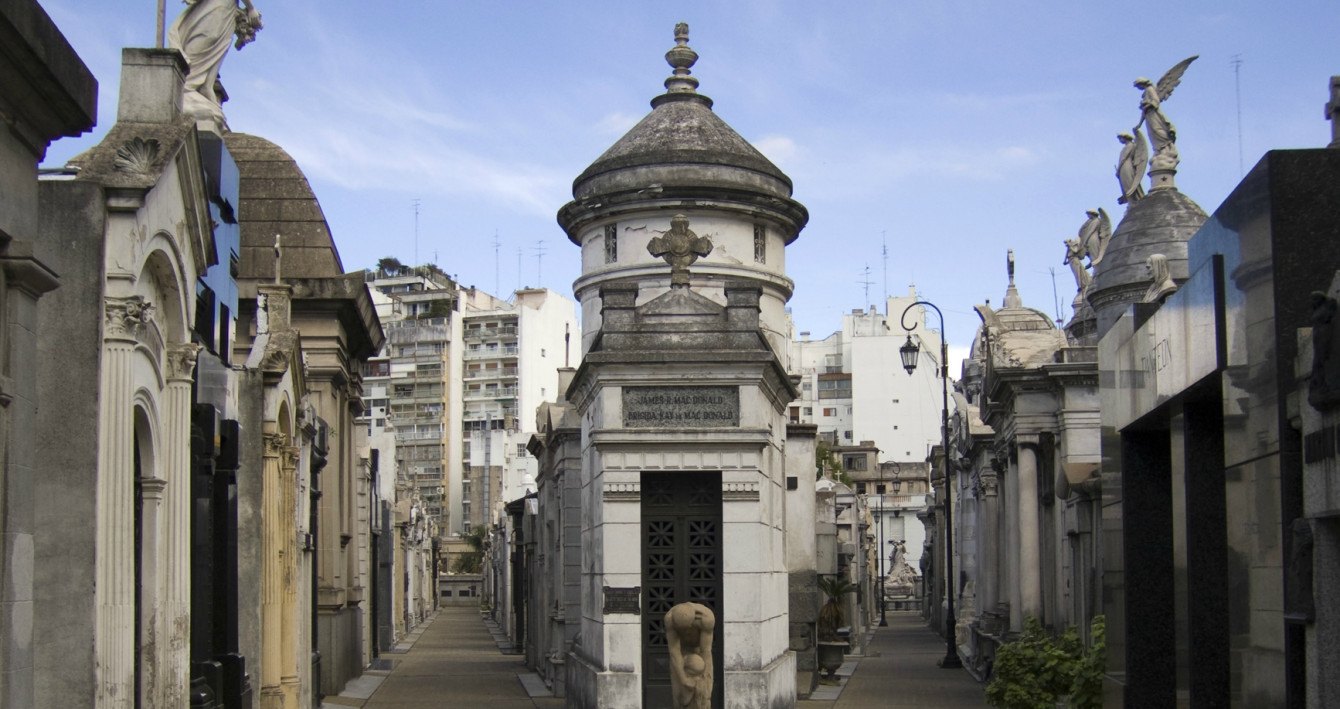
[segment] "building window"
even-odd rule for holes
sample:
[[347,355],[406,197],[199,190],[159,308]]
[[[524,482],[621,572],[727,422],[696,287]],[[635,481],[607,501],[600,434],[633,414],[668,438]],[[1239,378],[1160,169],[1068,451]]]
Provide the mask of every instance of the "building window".
[[546,357],[546,350],[545,348],[541,348],[540,352],[540,356],[542,357]]
[[822,408],[822,415],[826,417],[836,416],[837,412],[836,408]]
[[812,407],[804,407],[803,410],[803,414],[806,416],[812,416],[813,412]]
[[848,430],[844,432],[844,439],[847,440],[852,440],[853,436],[853,435],[852,431]]
[[866,471],[866,456],[858,454],[844,456],[843,464],[846,471]]
[[866,483],[861,482],[856,483],[857,489],[857,493],[862,495],[867,494]]
[[762,225],[754,225],[754,260],[759,263],[766,263],[766,228]]
[[605,263],[616,263],[618,256],[617,233],[617,224],[606,225],[604,231],[604,239]]
[[876,490],[877,494],[881,495],[885,494],[886,489],[886,485],[882,483],[876,485]]

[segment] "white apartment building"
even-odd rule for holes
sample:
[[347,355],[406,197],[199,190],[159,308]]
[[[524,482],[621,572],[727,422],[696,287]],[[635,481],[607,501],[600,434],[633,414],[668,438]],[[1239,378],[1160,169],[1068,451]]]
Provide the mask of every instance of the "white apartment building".
[[931,446],[940,441],[941,400],[940,363],[940,333],[927,327],[925,307],[917,306],[907,313],[907,325],[916,325],[911,337],[920,341],[922,362],[911,376],[902,369],[898,351],[908,337],[899,320],[905,309],[917,300],[914,288],[906,296],[888,296],[882,314],[872,305],[869,310],[856,309],[842,317],[841,329],[821,340],[812,340],[807,331],[791,341],[790,372],[801,376],[801,397],[789,406],[790,422],[817,424],[820,438],[838,446],[852,446],[871,440],[877,446],[879,462],[924,462]]
[[577,366],[580,355],[580,333],[575,302],[545,287],[518,289],[507,302],[473,287],[460,290],[463,352],[463,395],[462,514],[453,520],[453,532],[496,521],[502,513],[502,505],[535,489],[536,461],[525,449],[535,426],[535,411],[542,402],[558,399],[558,368]]

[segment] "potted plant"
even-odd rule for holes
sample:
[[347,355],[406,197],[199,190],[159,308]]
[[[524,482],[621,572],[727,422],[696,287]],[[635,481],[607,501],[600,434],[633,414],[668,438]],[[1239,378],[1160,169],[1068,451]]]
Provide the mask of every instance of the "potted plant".
[[849,646],[847,640],[843,639],[838,631],[846,624],[843,597],[856,590],[857,586],[847,579],[837,576],[826,576],[818,579],[818,586],[827,599],[820,609],[817,620],[818,648],[817,664],[825,671],[830,680],[842,663]]

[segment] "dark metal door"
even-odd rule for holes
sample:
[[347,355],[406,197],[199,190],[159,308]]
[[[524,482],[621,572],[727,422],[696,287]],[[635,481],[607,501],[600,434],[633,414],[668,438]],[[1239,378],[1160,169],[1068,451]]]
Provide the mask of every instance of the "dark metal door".
[[706,473],[643,473],[641,488],[642,573],[644,708],[655,709],[671,707],[669,657],[663,617],[674,605],[684,602],[699,603],[711,609],[717,618],[713,644],[714,707],[724,707],[722,660],[723,649],[721,476],[719,472]]

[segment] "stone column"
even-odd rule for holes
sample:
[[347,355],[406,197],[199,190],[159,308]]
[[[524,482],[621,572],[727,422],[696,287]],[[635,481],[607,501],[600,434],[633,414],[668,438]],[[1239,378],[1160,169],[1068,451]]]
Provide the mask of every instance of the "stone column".
[[135,417],[133,406],[134,377],[133,370],[137,332],[148,322],[149,304],[140,296],[122,298],[106,297],[99,415],[101,430],[98,446],[97,505],[95,571],[95,627],[96,705],[101,708],[128,708],[134,705],[134,562],[133,534]]
[[171,572],[166,563],[160,565],[160,560],[166,561],[166,555],[161,553],[166,535],[167,516],[164,504],[164,492],[171,488],[167,480],[155,477],[142,477],[135,481],[140,490],[141,507],[140,520],[142,543],[139,552],[141,556],[141,607],[140,612],[141,636],[148,639],[138,650],[141,656],[141,690],[145,698],[144,705],[155,705],[163,702],[173,668],[165,663],[168,654],[158,640],[164,638],[169,631],[164,612],[167,585],[171,583]]
[[279,522],[281,506],[281,457],[287,448],[288,437],[281,433],[267,432],[263,435],[264,441],[262,480],[262,611],[261,615],[262,641],[260,696],[262,709],[284,709],[284,699],[281,688],[281,676],[283,672],[281,637],[284,629],[282,623],[282,581],[284,560],[280,557],[284,532]]
[[1019,512],[1019,560],[1021,611],[1024,618],[1031,616],[1042,620],[1041,559],[1041,540],[1039,535],[1038,462],[1037,442],[1020,438],[1018,442]]
[[190,618],[191,462],[190,439],[192,386],[196,359],[201,347],[191,342],[169,346],[167,354],[167,384],[163,399],[162,468],[167,485],[164,501],[164,528],[167,545],[165,572],[165,601],[162,605],[165,635],[159,636],[158,651],[164,706],[185,706],[190,680]]
[[299,689],[299,654],[297,641],[300,630],[298,616],[298,567],[296,511],[296,466],[299,455],[298,447],[285,446],[279,461],[280,510],[276,517],[277,527],[276,533],[280,536],[280,559],[282,564],[281,633],[280,651],[282,662],[280,681],[285,709],[297,709]]
[[1000,589],[1001,558],[1000,545],[999,506],[1000,502],[998,474],[993,460],[991,466],[981,471],[981,486],[982,494],[978,532],[979,548],[979,612],[997,613],[1001,602]]

